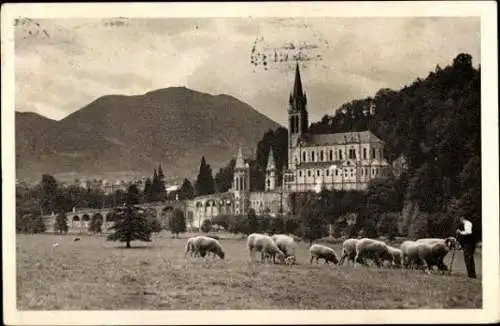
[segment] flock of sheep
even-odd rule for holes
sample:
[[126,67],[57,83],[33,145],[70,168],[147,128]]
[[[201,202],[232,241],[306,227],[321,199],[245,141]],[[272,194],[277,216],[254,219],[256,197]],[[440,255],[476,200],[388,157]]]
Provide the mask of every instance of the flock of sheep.
[[[448,267],[444,263],[444,258],[450,250],[458,249],[458,242],[453,236],[444,239],[436,238],[427,238],[414,241],[404,241],[399,248],[388,245],[384,241],[367,238],[345,240],[342,245],[342,253],[340,259],[332,248],[319,244],[314,244],[309,248],[310,258],[310,263],[323,259],[326,264],[330,262],[337,265],[343,265],[346,259],[354,264],[360,264],[367,265],[366,259],[371,259],[378,268],[386,263],[393,268],[419,268],[430,273],[435,265],[442,272],[447,271]],[[297,245],[293,237],[282,234],[277,234],[272,236],[256,233],[248,235],[247,242],[247,247],[250,256],[250,260],[254,260],[255,254],[260,252],[261,261],[272,260],[273,263],[283,263],[291,265],[296,263],[295,249]],[[195,257],[199,256],[204,257],[212,252],[213,257],[225,258],[225,252],[218,240],[205,236],[197,236],[188,239],[185,250],[185,257],[189,254]]]

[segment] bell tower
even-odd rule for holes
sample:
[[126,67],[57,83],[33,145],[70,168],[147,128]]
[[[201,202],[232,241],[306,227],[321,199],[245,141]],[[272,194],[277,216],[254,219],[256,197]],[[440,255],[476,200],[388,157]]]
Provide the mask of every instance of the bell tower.
[[266,170],[265,185],[265,190],[267,191],[271,191],[275,190],[276,186],[276,168],[272,147],[270,149]]
[[238,151],[237,156],[235,163],[233,181],[233,185],[232,189],[234,194],[235,200],[235,215],[245,214],[249,208],[247,202],[250,190],[250,169],[249,164],[245,162],[241,146]]
[[295,75],[294,86],[289,98],[288,121],[289,140],[288,161],[289,167],[293,162],[292,158],[293,148],[297,147],[297,141],[301,135],[307,133],[308,129],[307,97],[303,89],[298,61],[297,61]]

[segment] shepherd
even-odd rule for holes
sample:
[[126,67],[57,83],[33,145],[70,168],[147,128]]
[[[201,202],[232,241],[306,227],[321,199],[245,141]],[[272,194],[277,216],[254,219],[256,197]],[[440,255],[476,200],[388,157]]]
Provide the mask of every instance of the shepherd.
[[458,229],[456,230],[458,240],[462,246],[467,273],[469,278],[476,278],[475,266],[474,259],[474,254],[477,241],[472,231],[473,225],[471,222],[462,216],[460,218],[461,227],[463,230]]

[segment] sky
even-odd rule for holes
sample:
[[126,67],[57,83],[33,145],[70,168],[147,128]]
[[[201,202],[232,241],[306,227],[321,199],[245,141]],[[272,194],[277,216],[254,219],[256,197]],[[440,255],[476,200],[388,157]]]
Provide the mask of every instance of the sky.
[[232,95],[281,124],[286,124],[288,99],[292,87],[296,61],[300,66],[303,85],[308,98],[309,121],[316,121],[326,114],[334,114],[335,110],[348,101],[373,96],[381,88],[399,89],[420,77],[425,78],[438,64],[443,67],[451,63],[458,54],[464,52],[472,55],[474,66],[480,65],[480,18],[370,17],[310,18],[163,18],[153,19],[131,18],[89,19],[22,19],[17,22],[15,30],[15,70],[16,110],[35,112],[50,118],[59,120],[102,96],[111,94],[138,95],[152,90],[174,86],[184,86],[204,93]]

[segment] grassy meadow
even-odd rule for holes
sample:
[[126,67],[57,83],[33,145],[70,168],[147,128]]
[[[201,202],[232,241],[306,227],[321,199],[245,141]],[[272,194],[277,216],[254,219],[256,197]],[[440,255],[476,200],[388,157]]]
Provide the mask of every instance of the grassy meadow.
[[[426,274],[420,271],[381,269],[370,267],[337,266],[320,264],[309,264],[308,244],[301,242],[297,254],[297,265],[291,266],[254,262],[250,262],[245,240],[228,235],[221,235],[228,238],[220,240],[226,252],[226,260],[184,257],[184,247],[188,233],[174,240],[169,233],[163,232],[150,243],[132,242],[132,249],[125,249],[121,243],[107,242],[104,237],[78,236],[82,241],[74,242],[75,236],[41,235],[16,235],[17,283],[17,309],[22,310],[146,310],[187,309],[393,309],[442,308],[482,308],[481,261],[480,253],[476,253],[476,267],[479,279],[469,280],[466,275],[462,251],[456,251],[452,275]],[[340,245],[331,245],[340,256]],[[445,259],[445,263],[449,264],[451,253]]]

